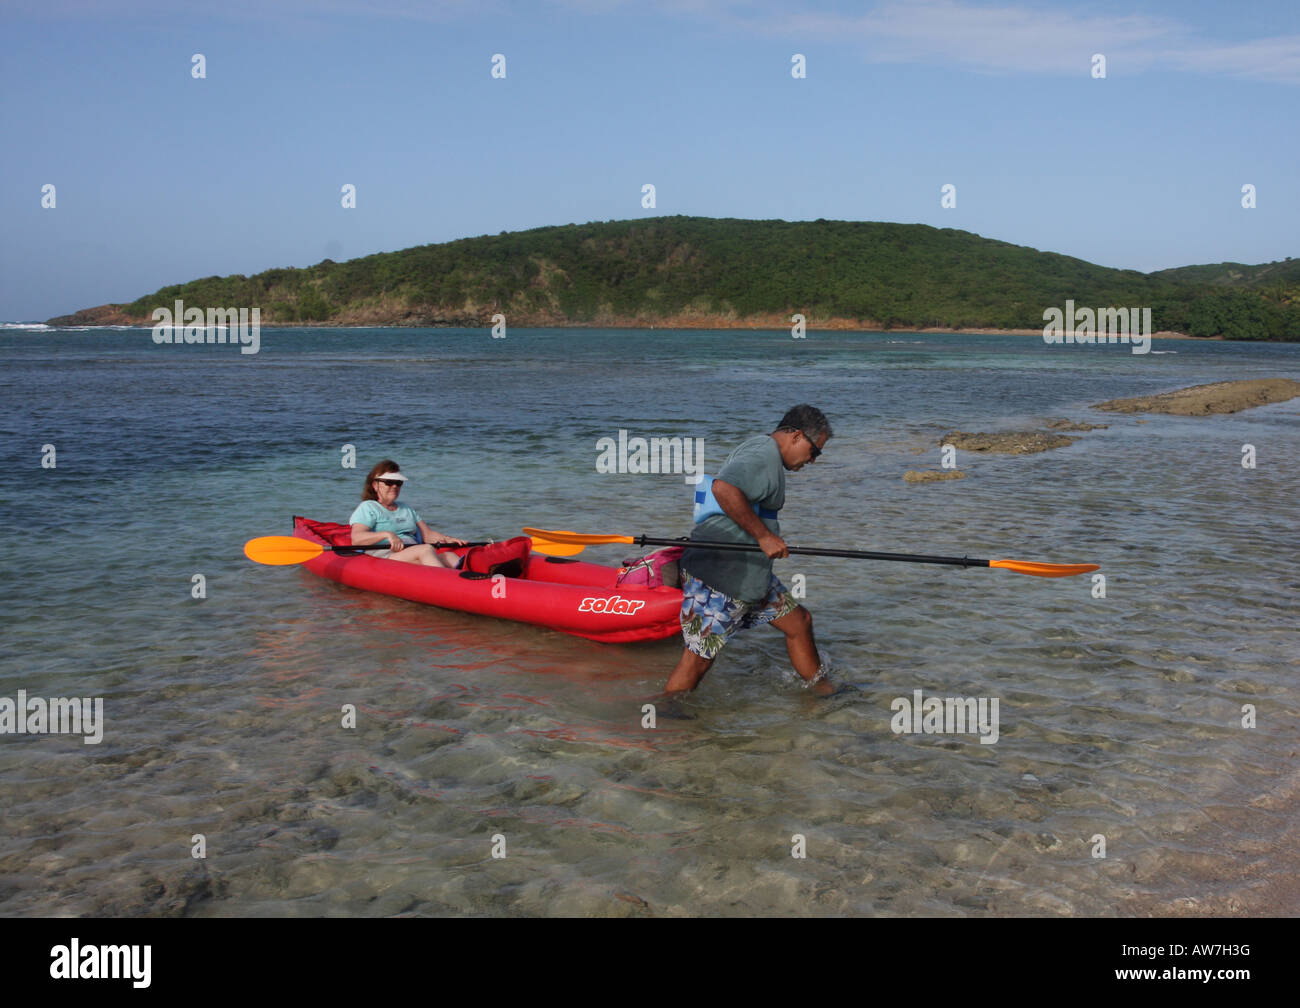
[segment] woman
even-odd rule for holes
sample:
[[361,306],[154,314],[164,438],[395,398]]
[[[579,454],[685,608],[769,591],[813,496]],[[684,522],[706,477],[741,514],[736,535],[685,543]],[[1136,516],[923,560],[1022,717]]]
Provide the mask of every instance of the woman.
[[429,527],[412,508],[396,501],[406,479],[396,462],[386,458],[373,467],[366,479],[362,501],[350,518],[353,545],[363,546],[387,542],[390,548],[385,551],[371,551],[372,556],[444,568],[457,568],[461,559],[452,551],[437,552],[431,543],[440,542],[462,545],[466,541],[445,535]]

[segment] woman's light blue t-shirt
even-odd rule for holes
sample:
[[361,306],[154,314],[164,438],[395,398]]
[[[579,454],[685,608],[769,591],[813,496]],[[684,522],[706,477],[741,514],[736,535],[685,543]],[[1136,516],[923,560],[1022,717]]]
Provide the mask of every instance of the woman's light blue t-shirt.
[[365,500],[360,503],[349,518],[349,524],[363,524],[373,531],[396,533],[404,542],[413,544],[423,541],[418,526],[421,517],[411,507],[399,503],[395,511],[390,511],[374,500]]

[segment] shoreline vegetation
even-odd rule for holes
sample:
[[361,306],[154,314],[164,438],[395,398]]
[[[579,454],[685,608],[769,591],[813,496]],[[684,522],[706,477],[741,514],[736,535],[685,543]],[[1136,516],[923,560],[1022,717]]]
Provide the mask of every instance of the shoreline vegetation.
[[[557,328],[644,331],[666,330],[689,331],[790,331],[791,325],[787,316],[779,320],[689,316],[657,320],[653,323],[618,321],[600,324],[571,322],[541,325],[510,323],[510,330],[547,329]],[[1004,329],[981,327],[938,328],[932,327],[884,327],[878,323],[844,319],[810,320],[805,324],[805,332],[892,333],[902,334],[1042,336],[1043,329]],[[156,323],[122,315],[117,305],[105,305],[38,323],[57,328],[135,328],[150,331]],[[398,329],[423,328],[492,329],[491,320],[482,323],[449,325],[424,325],[389,323],[366,324],[333,322],[260,322],[262,329],[322,328],[333,329]],[[1152,339],[1167,339],[1197,341],[1224,341],[1224,336],[1196,336],[1174,331],[1161,331],[1150,334]],[[184,329],[184,323],[174,323],[175,329]]]
[[1152,337],[1300,341],[1300,258],[1259,265],[1191,266],[1151,273],[1114,269],[945,227],[877,222],[741,220],[676,216],[558,226],[463,239],[303,268],[270,269],[252,276],[209,277],[166,287],[129,303],[99,305],[47,320],[50,327],[154,325],[154,309],[257,307],[264,326],[489,328],[502,317],[511,328],[791,329],[800,315],[806,330],[1042,335],[1045,311],[1073,302],[1081,312],[1151,308]]

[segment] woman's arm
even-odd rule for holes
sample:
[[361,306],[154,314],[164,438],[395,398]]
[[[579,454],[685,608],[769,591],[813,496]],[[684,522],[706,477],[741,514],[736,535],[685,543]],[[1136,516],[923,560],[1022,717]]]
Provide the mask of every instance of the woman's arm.
[[401,540],[395,533],[375,531],[363,524],[355,523],[351,525],[352,544],[359,546],[372,545],[387,541],[389,548],[396,552],[400,551],[404,545]]
[[446,535],[433,529],[422,520],[418,522],[425,543],[447,542],[459,545],[463,545],[465,540]]

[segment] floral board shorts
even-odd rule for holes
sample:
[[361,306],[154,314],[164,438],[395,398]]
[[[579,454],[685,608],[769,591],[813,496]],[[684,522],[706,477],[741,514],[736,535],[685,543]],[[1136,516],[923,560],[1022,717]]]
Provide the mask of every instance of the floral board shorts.
[[703,658],[711,659],[717,656],[730,638],[739,631],[779,619],[796,609],[800,604],[776,576],[772,574],[767,596],[759,602],[743,602],[715,590],[682,570],[683,599],[680,617],[685,644],[688,650]]

